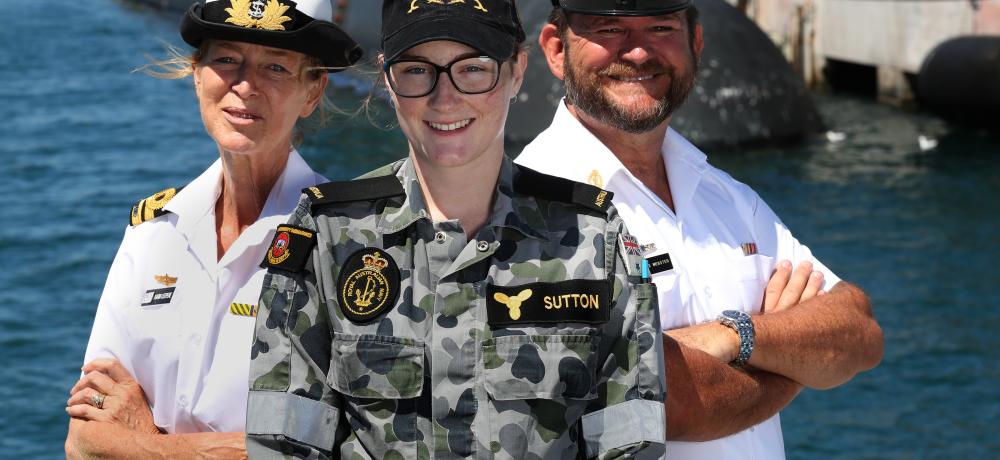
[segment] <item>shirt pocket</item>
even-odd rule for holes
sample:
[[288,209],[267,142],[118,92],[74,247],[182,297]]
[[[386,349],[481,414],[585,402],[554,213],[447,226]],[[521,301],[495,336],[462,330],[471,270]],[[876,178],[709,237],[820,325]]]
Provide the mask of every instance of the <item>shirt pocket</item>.
[[597,349],[599,338],[587,335],[513,335],[487,339],[483,344],[484,375],[486,390],[494,401],[507,401],[533,399],[561,399],[589,400],[597,397],[596,389]]
[[416,442],[420,437],[417,427],[417,403],[424,385],[424,343],[418,340],[392,336],[368,335],[351,335],[335,333],[331,346],[331,362],[326,380],[331,388],[342,395],[342,401],[345,406],[344,413],[351,434],[339,448],[343,455],[349,450],[371,453],[371,458],[390,458],[394,455],[400,455],[404,458],[417,458]]
[[336,333],[332,342],[331,361],[327,380],[331,388],[345,395],[361,398],[394,399],[416,398],[422,394],[423,382],[424,344],[419,340],[389,336],[367,335],[351,335]]
[[749,313],[759,312],[762,305],[764,293],[774,267],[773,257],[756,254],[739,259],[734,266],[737,277],[737,283],[740,293],[740,299],[742,310]]

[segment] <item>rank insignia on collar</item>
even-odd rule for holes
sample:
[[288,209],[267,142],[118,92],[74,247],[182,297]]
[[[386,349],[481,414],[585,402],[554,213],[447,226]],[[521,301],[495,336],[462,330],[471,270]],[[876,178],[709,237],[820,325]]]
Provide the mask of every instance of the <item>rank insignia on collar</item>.
[[154,275],[154,280],[161,284],[169,287],[174,285],[177,281],[178,277],[172,277],[167,274],[162,275]]
[[567,280],[567,281],[547,283],[543,282],[514,286],[487,285],[487,311],[488,323],[493,326],[519,326],[544,323],[603,323],[609,321],[611,308],[610,283],[606,280]]
[[262,268],[278,268],[294,272],[300,271],[308,259],[315,241],[315,232],[290,225],[281,225],[276,230],[273,240],[261,265]]
[[337,285],[338,299],[342,313],[354,323],[363,324],[377,319],[381,314],[394,306],[400,290],[400,272],[393,258],[381,248],[365,248],[350,255],[341,267]]
[[600,188],[604,188],[604,183],[603,178],[601,174],[597,169],[593,169],[587,178],[587,183],[596,187]]

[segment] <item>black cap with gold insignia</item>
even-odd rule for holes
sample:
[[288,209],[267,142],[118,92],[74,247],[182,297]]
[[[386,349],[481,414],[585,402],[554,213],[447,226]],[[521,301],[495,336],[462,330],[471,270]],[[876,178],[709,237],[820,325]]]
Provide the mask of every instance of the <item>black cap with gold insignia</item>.
[[180,32],[185,42],[197,48],[207,39],[213,39],[244,42],[299,52],[320,59],[329,72],[340,71],[356,63],[364,53],[354,40],[331,20],[333,16],[330,0],[208,0],[203,3],[197,2],[191,6],[182,20]]
[[261,265],[262,268],[277,268],[293,272],[298,272],[303,268],[311,253],[312,248],[315,242],[315,232],[291,225],[279,225],[276,230],[271,244]]
[[564,10],[573,13],[592,15],[617,16],[652,16],[669,14],[687,9],[692,6],[694,0],[551,0],[553,5],[560,7]]
[[134,227],[148,221],[169,213],[164,207],[182,189],[174,188],[168,188],[138,202],[132,207],[130,217],[130,225]]
[[516,192],[553,201],[565,203],[573,203],[600,212],[606,212],[612,203],[613,193],[591,185],[577,182],[556,176],[552,176],[515,164],[515,171],[513,184]]
[[513,56],[517,44],[525,40],[525,34],[513,0],[447,0],[384,0],[382,14],[382,48],[386,61],[391,61],[410,48],[433,40],[447,40],[462,43],[478,50],[499,62],[504,62]]
[[352,254],[341,267],[337,285],[338,299],[342,313],[354,323],[368,323],[378,318],[381,314],[394,306],[400,290],[400,272],[393,258],[381,248],[365,248]]

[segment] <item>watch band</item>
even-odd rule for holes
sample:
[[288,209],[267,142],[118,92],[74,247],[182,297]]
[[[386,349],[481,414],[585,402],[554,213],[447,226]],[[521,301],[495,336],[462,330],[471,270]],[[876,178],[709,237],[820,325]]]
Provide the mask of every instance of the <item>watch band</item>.
[[747,313],[735,310],[725,310],[718,318],[720,323],[735,330],[739,337],[740,341],[739,354],[730,364],[740,367],[746,365],[750,358],[754,348],[755,331],[751,318]]

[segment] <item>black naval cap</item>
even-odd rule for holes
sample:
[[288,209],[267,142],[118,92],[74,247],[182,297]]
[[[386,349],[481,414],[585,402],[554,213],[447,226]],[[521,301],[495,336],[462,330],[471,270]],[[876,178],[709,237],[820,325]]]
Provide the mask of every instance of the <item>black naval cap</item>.
[[434,0],[384,0],[382,14],[382,48],[386,61],[391,61],[410,48],[433,40],[448,40],[465,44],[501,62],[508,60],[514,53],[516,45],[525,40],[525,34],[513,0],[466,0],[461,2]]
[[342,70],[354,64],[361,58],[363,51],[348,34],[332,22],[332,8],[328,0],[207,0],[203,3],[197,1],[187,10],[180,27],[180,33],[185,42],[197,48],[207,39],[212,39],[245,42],[295,51],[320,59],[329,72]]
[[551,0],[553,6],[558,6],[567,12],[591,15],[618,16],[652,16],[669,14],[687,9],[693,5],[693,0]]

